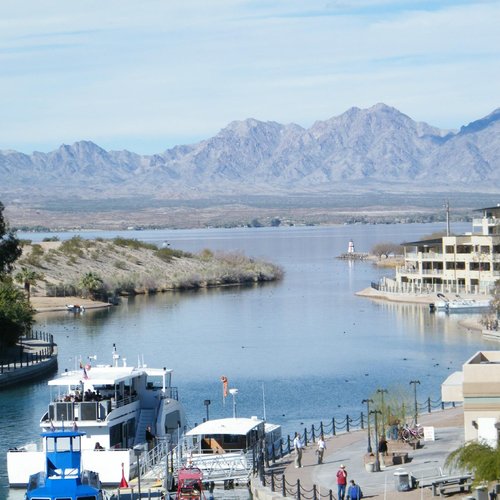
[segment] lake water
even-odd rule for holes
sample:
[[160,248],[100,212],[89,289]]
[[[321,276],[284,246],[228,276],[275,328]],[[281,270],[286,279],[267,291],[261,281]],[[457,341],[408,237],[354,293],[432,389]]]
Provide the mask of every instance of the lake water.
[[[387,388],[394,393],[401,387],[409,391],[409,380],[421,380],[418,388],[419,402],[430,396],[436,401],[440,396],[440,383],[478,349],[497,349],[497,344],[482,340],[480,333],[469,331],[459,326],[460,315],[430,315],[426,306],[375,301],[353,295],[384,274],[393,276],[393,271],[380,269],[367,262],[347,262],[334,258],[347,250],[349,240],[353,239],[357,251],[367,252],[375,243],[412,241],[442,229],[442,224],[416,224],[412,225],[364,225],[325,227],[298,227],[81,233],[85,238],[124,236],[161,244],[166,241],[173,248],[194,252],[205,249],[242,252],[249,256],[269,260],[284,267],[285,277],[281,282],[242,288],[237,287],[131,298],[108,310],[88,311],[81,315],[54,313],[37,315],[37,328],[53,333],[59,348],[59,370],[73,368],[81,357],[97,355],[97,363],[111,362],[112,344],[133,365],[139,358],[151,366],[174,368],[174,381],[187,408],[191,426],[200,422],[207,413],[203,401],[210,399],[210,418],[233,415],[232,399],[223,403],[220,377],[225,374],[231,387],[238,388],[236,411],[239,416],[265,415],[269,421],[282,424],[287,433],[313,423],[360,412],[362,399],[372,396],[377,388]],[[5,450],[38,438],[38,422],[48,403],[48,392],[45,381],[1,392],[0,435],[0,498],[7,496]],[[20,237],[40,241],[46,234],[21,234]],[[451,229],[458,233],[470,230],[469,224],[458,224]],[[63,233],[60,239],[72,237],[73,233]]]

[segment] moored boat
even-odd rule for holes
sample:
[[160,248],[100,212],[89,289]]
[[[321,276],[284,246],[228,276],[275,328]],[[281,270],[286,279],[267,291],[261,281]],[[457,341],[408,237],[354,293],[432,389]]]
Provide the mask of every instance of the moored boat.
[[442,294],[438,294],[438,300],[430,304],[429,307],[431,312],[439,311],[450,312],[467,312],[477,310],[484,310],[490,308],[491,304],[490,300],[486,299],[471,299],[458,297],[451,299],[449,299]]
[[54,500],[58,499],[71,500],[104,500],[105,496],[102,492],[98,474],[81,468],[81,440],[85,433],[77,431],[58,430],[53,432],[48,432],[43,434],[45,454],[45,464],[42,470],[30,476],[26,493],[25,500]]
[[[118,486],[122,479],[122,466],[126,478],[133,478],[139,470],[138,461],[140,455],[142,469],[145,463],[152,465],[163,458],[167,448],[167,443],[176,444],[182,435],[186,421],[184,409],[178,400],[177,388],[171,385],[172,370],[152,368],[143,365],[136,367],[127,366],[126,360],[121,358],[114,347],[112,365],[91,365],[90,361],[81,364],[81,369],[65,372],[48,382],[51,393],[51,397],[47,410],[39,421],[43,432],[49,432],[71,428],[85,433],[81,440],[81,455],[83,467],[98,473],[103,484],[107,486]],[[30,475],[40,470],[43,463],[44,451],[36,442],[26,446],[7,451],[7,469],[10,486],[26,486]],[[146,429],[149,425],[155,440],[148,443],[146,439]]]
[[186,433],[184,448],[188,450],[186,461],[187,467],[196,467],[203,472],[204,481],[210,481],[247,480],[258,461],[266,452],[270,453],[274,445],[278,447],[281,439],[281,426],[268,423],[256,417],[248,418],[238,418],[234,417],[206,421]]

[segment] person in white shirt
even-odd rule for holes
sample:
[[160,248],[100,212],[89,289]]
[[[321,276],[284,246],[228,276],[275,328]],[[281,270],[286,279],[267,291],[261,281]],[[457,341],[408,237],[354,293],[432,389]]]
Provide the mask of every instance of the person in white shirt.
[[324,452],[326,448],[326,444],[323,435],[321,435],[318,440],[317,444],[318,465],[323,463],[323,458]]
[[295,454],[295,467],[298,468],[302,467],[301,461],[302,459],[302,447],[303,447],[302,443],[300,439],[300,436],[296,431],[293,443]]

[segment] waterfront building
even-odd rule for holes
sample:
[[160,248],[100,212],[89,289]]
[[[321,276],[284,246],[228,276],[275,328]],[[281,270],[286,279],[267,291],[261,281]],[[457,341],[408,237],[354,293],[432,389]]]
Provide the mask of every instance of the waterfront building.
[[379,290],[398,293],[439,293],[490,294],[500,276],[500,205],[494,207],[479,209],[482,217],[473,219],[471,232],[459,235],[448,235],[429,239],[403,243],[404,255],[404,264],[396,269],[395,279],[383,278],[378,286]]
[[456,402],[463,403],[464,415],[464,421],[465,441],[478,440],[485,441],[493,447],[497,446],[499,436],[500,420],[500,351],[479,351],[466,361],[462,371],[455,372],[446,379],[441,388],[443,402]]

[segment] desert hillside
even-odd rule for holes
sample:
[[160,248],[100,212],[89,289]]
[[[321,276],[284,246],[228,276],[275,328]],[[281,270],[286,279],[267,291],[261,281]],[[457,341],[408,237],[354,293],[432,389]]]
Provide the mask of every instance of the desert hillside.
[[[282,271],[278,266],[235,253],[214,253],[209,250],[204,250],[198,254],[191,254],[168,248],[158,248],[154,245],[129,239],[117,238],[110,240],[85,240],[79,236],[63,242],[59,241],[43,242],[39,244],[24,244],[23,254],[17,263],[13,274],[22,286],[22,274],[33,270],[38,276],[31,284],[31,294],[34,298],[42,296],[89,296],[93,295],[97,298],[122,294],[153,293],[160,291],[243,284],[275,280],[282,277]],[[89,272],[101,285],[97,287],[89,286]]]

